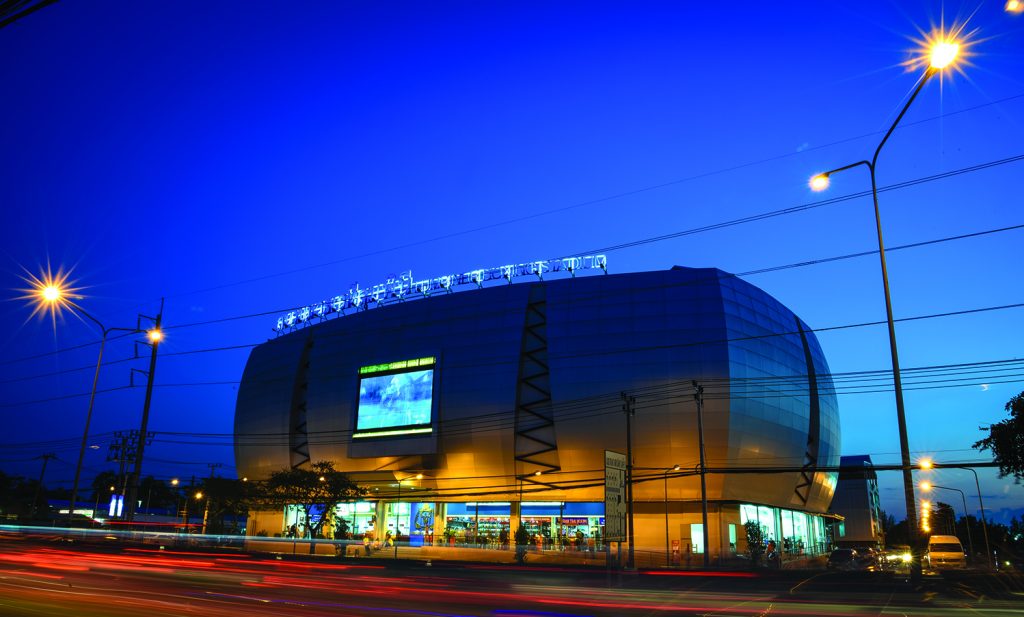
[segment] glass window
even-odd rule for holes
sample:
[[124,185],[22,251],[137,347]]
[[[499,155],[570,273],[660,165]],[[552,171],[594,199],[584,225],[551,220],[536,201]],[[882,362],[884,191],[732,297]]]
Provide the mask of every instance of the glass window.
[[735,524],[729,524],[728,527],[729,547],[731,551],[735,552],[736,550],[737,537]]
[[779,537],[778,530],[776,526],[774,508],[763,506],[758,506],[758,519],[761,524],[766,530],[766,539],[771,540],[777,539]]
[[691,541],[693,549],[693,553],[704,553],[703,538],[703,524],[690,524]]

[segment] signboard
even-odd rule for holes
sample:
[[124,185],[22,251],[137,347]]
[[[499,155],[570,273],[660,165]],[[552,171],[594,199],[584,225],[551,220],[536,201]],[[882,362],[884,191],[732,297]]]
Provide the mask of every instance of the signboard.
[[624,454],[605,450],[605,528],[604,541],[609,542],[622,542],[626,540],[627,515],[626,492],[626,475],[627,459]]
[[586,255],[566,258],[534,261],[522,264],[513,264],[422,279],[415,278],[411,270],[390,277],[384,282],[363,288],[356,284],[345,293],[289,312],[279,317],[273,329],[279,334],[318,320],[324,320],[331,314],[344,314],[348,310],[360,310],[438,293],[450,293],[457,287],[471,285],[479,289],[491,281],[503,281],[509,284],[515,279],[523,277],[536,277],[542,280],[545,274],[567,272],[574,277],[578,271],[591,270],[600,270],[607,273],[607,257],[603,255]]

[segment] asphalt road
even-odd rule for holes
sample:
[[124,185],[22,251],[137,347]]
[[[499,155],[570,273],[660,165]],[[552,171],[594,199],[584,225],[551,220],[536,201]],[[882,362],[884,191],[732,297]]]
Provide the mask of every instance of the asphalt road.
[[962,575],[955,579],[931,577],[915,589],[904,579],[884,573],[843,573],[782,572],[766,574],[742,572],[657,572],[609,573],[603,570],[466,564],[428,565],[418,562],[364,563],[312,558],[283,559],[226,552],[195,553],[144,548],[79,546],[6,537],[0,540],[0,613],[3,617],[52,615],[99,616],[304,616],[558,617],[644,615],[770,616],[783,615],[818,616],[885,615],[908,616],[981,615],[992,617],[1024,614],[1024,585],[1019,577],[1008,575]]

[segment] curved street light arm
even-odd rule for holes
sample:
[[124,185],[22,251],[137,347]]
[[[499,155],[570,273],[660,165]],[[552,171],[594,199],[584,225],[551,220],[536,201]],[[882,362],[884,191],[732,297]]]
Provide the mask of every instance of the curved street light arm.
[[867,166],[869,170],[873,170],[873,166],[872,162],[866,160],[863,160],[853,163],[828,171],[822,173],[821,176],[828,177],[834,174],[862,165]]
[[877,147],[871,162],[871,167],[874,168],[880,153],[883,147],[923,87],[937,71],[935,68],[929,67],[920,79],[913,92],[893,123],[890,127]]

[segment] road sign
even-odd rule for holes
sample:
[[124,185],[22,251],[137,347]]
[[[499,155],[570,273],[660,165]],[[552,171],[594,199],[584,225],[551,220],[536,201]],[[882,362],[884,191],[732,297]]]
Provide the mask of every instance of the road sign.
[[609,542],[621,542],[626,540],[627,507],[626,500],[626,475],[627,459],[625,454],[605,450],[605,534],[604,541]]

